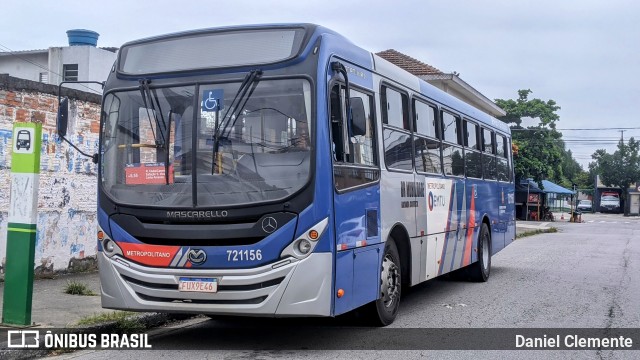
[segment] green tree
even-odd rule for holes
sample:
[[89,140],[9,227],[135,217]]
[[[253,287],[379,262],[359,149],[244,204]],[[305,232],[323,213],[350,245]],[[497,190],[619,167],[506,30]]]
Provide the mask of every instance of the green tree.
[[607,186],[620,188],[624,198],[630,185],[636,182],[640,181],[640,141],[636,141],[632,136],[626,145],[622,140],[618,144],[618,149],[612,154],[607,153],[603,148],[598,150],[591,156],[594,160],[589,166],[593,172],[599,174],[602,182]]
[[[562,178],[563,147],[561,141],[562,134],[556,131],[556,123],[559,119],[557,112],[560,108],[554,100],[545,101],[538,99],[529,99],[532,90],[518,90],[518,100],[508,99],[495,99],[495,103],[504,110],[507,114],[499,119],[512,126],[512,140],[517,149],[517,154],[514,158],[514,168],[516,180],[532,178],[539,183],[544,179],[551,179],[556,180]],[[523,118],[533,118],[539,121],[538,126],[531,126],[525,129],[521,126]]]
[[563,143],[562,153],[561,168],[562,173],[557,177],[553,179],[553,181],[568,189],[571,189],[572,185],[576,184],[577,188],[588,194],[592,194],[594,190],[586,190],[589,189],[593,189],[594,178],[590,177],[590,173],[585,171],[582,167],[573,157],[572,151],[566,148]]

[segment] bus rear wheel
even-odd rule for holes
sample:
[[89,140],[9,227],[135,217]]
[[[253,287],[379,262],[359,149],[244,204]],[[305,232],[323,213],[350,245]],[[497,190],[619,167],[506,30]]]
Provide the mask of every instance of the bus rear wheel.
[[491,264],[491,235],[487,223],[483,223],[479,234],[477,247],[478,249],[478,261],[473,264],[469,267],[469,275],[472,280],[478,282],[485,282],[489,279]]
[[391,237],[385,244],[380,273],[380,297],[369,305],[370,318],[373,324],[377,326],[385,326],[391,324],[396,318],[399,308],[402,288],[401,267],[400,259],[398,250],[394,240]]

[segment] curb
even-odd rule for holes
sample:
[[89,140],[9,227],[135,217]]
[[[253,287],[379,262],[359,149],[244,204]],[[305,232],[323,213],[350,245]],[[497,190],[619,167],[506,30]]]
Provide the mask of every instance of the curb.
[[[144,313],[140,315],[133,316],[129,319],[138,323],[145,329],[139,332],[145,332],[149,329],[159,327],[168,323],[179,320],[184,320],[196,316],[192,314],[152,313]],[[0,359],[7,360],[23,360],[46,357],[50,355],[56,349],[10,349],[6,346],[9,344],[2,342],[0,345]],[[123,333],[117,321],[113,321],[84,327],[70,328],[64,328],[64,330],[69,330],[80,333]],[[37,330],[40,328],[29,328],[29,330]]]

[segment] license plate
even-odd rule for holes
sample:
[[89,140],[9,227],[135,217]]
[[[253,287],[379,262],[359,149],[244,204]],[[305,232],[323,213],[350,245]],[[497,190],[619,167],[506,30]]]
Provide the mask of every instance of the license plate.
[[179,280],[179,291],[184,292],[198,292],[213,293],[217,292],[217,287],[218,283],[216,278],[196,278],[181,277]]

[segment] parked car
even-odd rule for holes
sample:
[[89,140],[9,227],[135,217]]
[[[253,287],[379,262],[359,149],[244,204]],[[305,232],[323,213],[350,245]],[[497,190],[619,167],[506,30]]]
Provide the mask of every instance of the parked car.
[[603,192],[601,197],[599,212],[605,212],[620,213],[620,198],[618,193],[614,192]]
[[579,210],[583,212],[591,212],[593,209],[592,201],[590,200],[580,200],[577,206],[577,210]]

